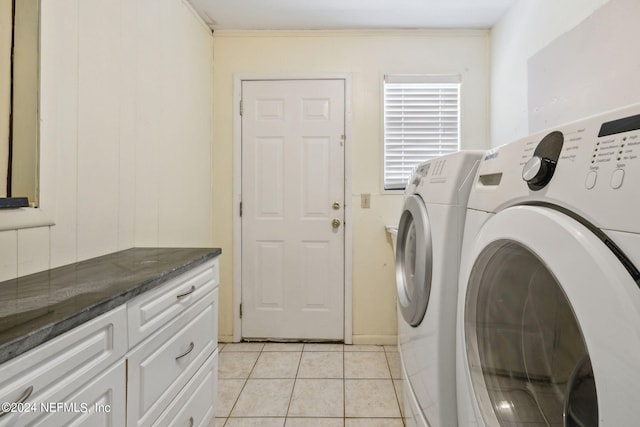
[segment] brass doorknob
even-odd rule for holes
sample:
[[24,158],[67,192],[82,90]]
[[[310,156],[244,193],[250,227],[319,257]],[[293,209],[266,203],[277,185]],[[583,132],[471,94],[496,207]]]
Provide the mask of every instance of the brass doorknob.
[[341,221],[338,219],[333,219],[331,223],[333,228],[337,228],[341,225]]

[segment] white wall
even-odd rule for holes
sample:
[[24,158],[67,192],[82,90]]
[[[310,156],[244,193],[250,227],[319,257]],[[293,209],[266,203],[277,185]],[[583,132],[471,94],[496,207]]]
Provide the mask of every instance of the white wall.
[[[382,79],[384,74],[460,74],[462,79],[462,134],[463,148],[488,148],[489,62],[489,40],[487,31],[354,31],[332,32],[313,31],[291,32],[231,32],[217,31],[214,35],[214,152],[214,192],[216,199],[214,214],[214,244],[224,248],[225,254],[221,262],[220,339],[231,340],[233,332],[233,267],[233,124],[234,120],[233,85],[234,73],[350,73],[352,80],[352,118],[351,163],[353,222],[353,343],[395,343],[396,325],[393,253],[383,225],[397,223],[401,208],[402,195],[383,194],[381,190],[382,145],[381,102]],[[371,209],[360,209],[361,193],[371,193]]]
[[529,130],[533,132],[639,102],[640,98],[640,55],[630,54],[629,42],[640,39],[640,27],[637,23],[640,18],[640,2],[636,0],[610,0],[569,32],[556,39],[529,60]]
[[[491,35],[491,145],[495,146],[510,142],[529,133],[528,62],[533,56],[566,32],[570,31],[609,0],[518,0],[492,30]],[[573,51],[567,51],[567,55],[578,56],[582,46],[575,46]],[[606,34],[608,27],[604,27],[599,30]],[[531,90],[544,90],[543,86]],[[548,71],[553,74],[553,66]]]
[[[212,35],[183,0],[42,0],[41,167],[41,200],[44,209],[50,212],[56,225],[0,232],[0,281],[135,246],[212,246],[211,144],[212,130]],[[0,227],[13,214],[0,212]]]

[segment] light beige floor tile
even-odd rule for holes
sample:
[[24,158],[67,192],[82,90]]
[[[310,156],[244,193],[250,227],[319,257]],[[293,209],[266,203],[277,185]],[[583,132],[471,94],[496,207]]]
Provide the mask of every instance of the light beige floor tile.
[[209,427],[223,427],[227,420],[227,418],[220,418],[216,417],[209,425]]
[[339,379],[298,379],[296,382],[288,414],[291,417],[344,417],[344,405],[343,380]]
[[282,417],[286,416],[288,406],[290,401],[295,379],[249,379],[241,393],[231,413],[231,417]]
[[298,378],[343,378],[343,352],[303,352],[298,372]]
[[246,381],[245,379],[219,379],[218,384],[218,399],[216,403],[216,415],[219,417],[228,417],[234,405],[235,404]]
[[344,345],[344,351],[347,352],[382,352],[384,351],[384,347],[379,345]]
[[345,380],[345,411],[346,417],[381,417],[400,418],[400,413],[392,380]]
[[403,427],[403,423],[401,418],[347,418],[345,423],[345,427]]
[[251,372],[260,354],[259,352],[221,352],[219,355],[219,366],[218,370],[219,374],[219,378],[232,379],[238,379],[247,378]]
[[296,376],[301,356],[301,352],[262,352],[251,374],[251,378],[295,378]]
[[264,347],[262,351],[295,351],[300,352],[303,350],[304,344],[302,343],[265,343]]
[[344,344],[330,343],[306,343],[304,346],[304,351],[315,351],[330,352],[328,351],[335,352],[342,352],[344,348]]
[[288,417],[285,424],[285,427],[344,427],[344,418],[294,418]]
[[264,343],[227,343],[222,351],[223,352],[257,352],[262,351],[263,347],[264,347]]
[[223,348],[225,347],[226,343],[218,343],[218,350],[219,352],[222,351]]
[[384,348],[385,352],[398,352],[398,347],[394,345],[394,346],[385,345]]
[[400,354],[397,352],[386,352],[386,356],[392,379],[401,379],[401,363]]
[[390,372],[386,357],[384,352],[344,352],[345,378],[376,379],[382,379],[391,378]]
[[284,427],[285,418],[229,418],[227,422],[224,427]]

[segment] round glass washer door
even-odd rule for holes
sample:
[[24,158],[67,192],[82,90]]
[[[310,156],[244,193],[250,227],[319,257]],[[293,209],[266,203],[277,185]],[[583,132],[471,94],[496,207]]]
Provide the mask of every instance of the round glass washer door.
[[640,291],[631,276],[608,248],[586,227],[565,215],[548,208],[523,206],[502,211],[486,222],[472,248],[472,268],[464,267],[461,278],[466,285],[464,312],[464,334],[469,377],[480,413],[487,426],[616,426],[637,424],[638,410],[634,400],[640,392],[640,336],[638,329],[640,318]]
[[429,301],[432,273],[432,240],[430,226],[425,205],[422,199],[416,195],[409,195],[405,200],[401,217],[399,222],[396,251],[396,282],[399,306],[404,319],[411,326],[418,326],[424,317]]

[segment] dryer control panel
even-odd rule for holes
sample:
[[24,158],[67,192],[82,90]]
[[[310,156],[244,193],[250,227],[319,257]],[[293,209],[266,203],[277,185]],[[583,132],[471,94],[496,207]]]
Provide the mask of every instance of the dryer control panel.
[[494,149],[486,153],[479,167],[476,182],[470,196],[469,207],[490,212],[494,212],[511,205],[526,203],[549,203],[569,209],[601,228],[640,232],[640,223],[636,220],[640,214],[640,104],[637,104],[551,129]]
[[475,167],[485,152],[478,150],[464,150],[436,158],[425,162],[417,166],[406,189],[404,194],[418,194],[430,203],[453,205],[459,205],[461,198],[465,200],[470,188],[472,179],[475,173]]

